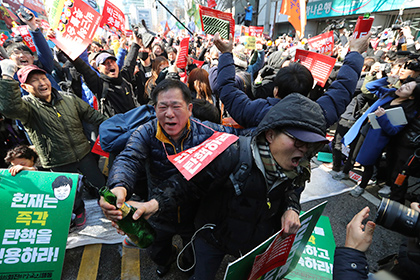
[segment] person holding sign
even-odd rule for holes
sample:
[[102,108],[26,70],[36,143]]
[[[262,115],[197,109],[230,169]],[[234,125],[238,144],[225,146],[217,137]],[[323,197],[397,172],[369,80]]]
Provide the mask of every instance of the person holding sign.
[[[130,200],[134,192],[137,196],[148,191],[148,197],[140,197],[144,199],[148,199],[166,191],[161,186],[163,181],[179,173],[169,158],[188,149],[199,145],[214,134],[215,130],[233,133],[240,133],[235,129],[210,123],[203,124],[197,120],[191,117],[192,107],[191,93],[187,86],[178,80],[166,79],[159,83],[152,92],[151,97],[156,113],[156,118],[139,127],[132,135],[128,141],[124,150],[117,156],[109,173],[108,186],[118,199],[117,206],[127,199],[132,206],[137,206],[137,202]],[[194,219],[198,204],[198,199],[149,219],[157,234],[155,241],[147,250],[150,257],[157,265],[156,274],[162,278],[169,270],[172,264],[176,259],[177,249],[172,243],[173,236],[180,235],[185,245],[189,242],[194,232]],[[106,202],[101,198],[100,205],[108,218],[114,221],[122,218],[121,211]],[[187,251],[183,258],[183,267],[188,269],[193,263],[192,252]],[[146,177],[149,185],[137,185],[138,180]],[[133,246],[127,237],[122,245],[126,246]]]
[[[307,96],[313,85],[313,76],[306,67],[299,63],[292,63],[287,67],[281,68],[276,75],[274,82],[275,85],[273,93],[275,98],[260,99],[252,100],[243,92],[234,88],[229,81],[230,76],[233,71],[234,60],[232,55],[233,41],[231,37],[228,43],[224,43],[220,39],[216,41],[215,35],[215,44],[222,53],[219,60],[216,91],[220,93],[220,98],[226,109],[234,120],[239,124],[245,128],[257,126],[270,109],[283,98],[289,94],[296,92]],[[367,50],[370,34],[368,36],[354,40],[350,38],[350,51],[347,55],[343,64],[339,71],[336,79],[325,93],[316,102],[323,108],[324,116],[328,126],[334,124],[339,118],[352,98],[362,69],[364,60],[361,54]]]

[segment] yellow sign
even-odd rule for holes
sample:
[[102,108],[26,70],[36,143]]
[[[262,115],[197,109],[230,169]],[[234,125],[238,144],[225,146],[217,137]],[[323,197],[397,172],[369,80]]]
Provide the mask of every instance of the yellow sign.
[[245,48],[250,49],[256,49],[256,37],[247,36],[245,39],[245,44],[244,42]]

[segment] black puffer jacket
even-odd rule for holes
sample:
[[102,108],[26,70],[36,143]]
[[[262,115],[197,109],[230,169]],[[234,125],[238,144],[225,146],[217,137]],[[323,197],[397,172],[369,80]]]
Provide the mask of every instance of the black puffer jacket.
[[[144,192],[144,190],[139,190],[135,187],[141,187],[148,188],[149,197],[161,192],[160,187],[162,182],[172,176],[180,173],[168,159],[166,155],[173,155],[200,144],[214,134],[214,130],[232,133],[240,133],[236,129],[206,122],[206,126],[195,119],[189,119],[188,127],[184,132],[177,144],[159,127],[156,118],[140,126],[131,136],[128,141],[124,150],[119,154],[114,162],[108,178],[108,186],[111,188],[118,186],[124,186],[127,190],[127,200],[131,197],[133,193],[139,194]],[[162,215],[158,221],[152,217],[152,222],[156,226],[166,226],[165,223],[192,223],[196,209],[195,204],[192,204],[187,207],[181,207],[179,211],[168,211],[166,215]],[[148,186],[136,186],[136,182],[140,179],[146,177],[148,180]]]
[[300,211],[299,198],[310,175],[308,162],[304,161],[293,171],[285,172],[288,178],[276,181],[268,191],[265,170],[256,143],[257,137],[269,129],[280,127],[299,127],[312,131],[321,135],[325,135],[326,125],[322,109],[318,104],[299,94],[291,94],[276,104],[266,115],[251,137],[251,144],[249,148],[252,152],[253,163],[250,173],[241,189],[242,193],[237,196],[229,177],[241,164],[240,155],[240,141],[245,141],[245,138],[241,138],[222,153],[205,168],[188,182],[180,174],[172,177],[160,185],[161,193],[153,196],[159,203],[161,214],[183,204],[201,199],[200,206],[196,219],[197,228],[208,223],[215,224],[215,230],[203,232],[205,239],[227,253],[237,256],[244,254],[259,244],[281,228],[281,217],[288,207]]

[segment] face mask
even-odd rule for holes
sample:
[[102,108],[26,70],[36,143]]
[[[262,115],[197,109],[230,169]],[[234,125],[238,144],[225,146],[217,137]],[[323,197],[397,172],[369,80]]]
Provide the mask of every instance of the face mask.
[[149,55],[148,52],[140,52],[139,54],[139,58],[144,61],[148,58]]

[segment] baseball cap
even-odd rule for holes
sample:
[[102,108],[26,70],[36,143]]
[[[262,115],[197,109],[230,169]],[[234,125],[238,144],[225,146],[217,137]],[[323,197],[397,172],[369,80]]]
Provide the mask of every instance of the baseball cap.
[[42,70],[44,69],[41,69],[35,65],[29,65],[20,69],[17,73],[18,78],[20,82],[21,83],[25,83],[30,73],[34,71],[42,72],[42,73],[46,74],[46,71]]
[[290,127],[283,129],[286,131],[294,137],[299,140],[303,142],[309,143],[324,142],[328,143],[329,141],[328,139],[321,135],[317,133],[300,128]]
[[103,64],[104,63],[106,59],[110,58],[116,61],[117,60],[115,56],[112,55],[107,52],[104,52],[100,54],[96,57],[96,63],[97,67],[101,64]]

